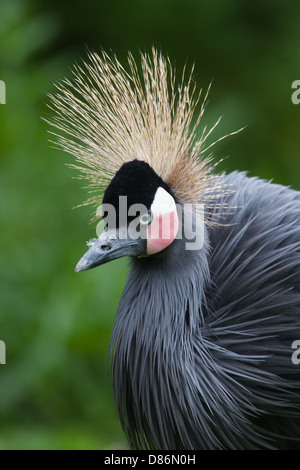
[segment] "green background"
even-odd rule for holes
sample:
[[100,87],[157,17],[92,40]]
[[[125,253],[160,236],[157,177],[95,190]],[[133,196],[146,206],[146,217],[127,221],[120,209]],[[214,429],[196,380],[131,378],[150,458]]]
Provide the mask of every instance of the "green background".
[[223,1],[175,0],[87,0],[83,2],[44,0],[0,0],[0,80],[5,81],[7,89],[6,104],[0,105],[0,216],[1,224],[0,257],[0,340],[6,341],[7,365],[0,365],[0,449],[120,449],[126,446],[114,406],[107,356],[108,343],[119,298],[126,278],[127,260],[118,260],[92,271],[74,274],[74,266],[85,250],[85,241],[95,236],[95,226],[88,223],[90,212],[87,208],[71,210],[86,197],[73,172],[64,165],[72,158],[51,148],[47,139],[46,124],[39,118],[47,112],[45,92],[53,91],[52,82],[70,75],[69,67],[85,53],[85,48],[113,50],[123,62],[129,49],[138,55],[138,50],[149,51],[153,44],[167,54],[179,71],[185,63],[196,64],[195,75],[198,85],[206,88],[213,78],[213,84],[204,124],[212,124],[221,113],[223,120],[214,137],[247,125],[243,132],[220,143],[215,149],[216,159],[227,157],[219,167],[227,171],[236,169],[300,189],[299,129],[300,107],[291,103],[292,82],[300,78],[300,0]]

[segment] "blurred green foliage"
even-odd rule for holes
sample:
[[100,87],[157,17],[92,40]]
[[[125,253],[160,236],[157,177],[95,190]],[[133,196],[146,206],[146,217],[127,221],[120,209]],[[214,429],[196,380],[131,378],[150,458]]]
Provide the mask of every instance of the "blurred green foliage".
[[115,409],[107,359],[107,349],[114,316],[127,273],[127,260],[118,260],[94,271],[74,274],[74,265],[85,250],[84,241],[95,236],[95,227],[88,224],[90,214],[88,209],[72,210],[85,196],[72,171],[63,165],[72,159],[51,148],[47,140],[46,126],[39,117],[47,112],[45,91],[53,91],[52,82],[70,74],[68,66],[85,54],[85,47],[111,49],[124,61],[127,51],[149,50],[152,43],[168,54],[179,71],[186,62],[196,64],[195,75],[198,85],[205,87],[214,79],[204,124],[212,124],[221,113],[224,117],[214,137],[248,124],[245,131],[220,143],[215,150],[217,159],[229,155],[219,166],[226,171],[238,169],[300,189],[299,129],[300,108],[291,103],[291,83],[300,77],[299,63],[300,7],[298,0],[227,1],[171,0],[115,0],[111,2],[88,0],[84,3],[68,1],[0,0],[0,79],[6,82],[6,105],[0,105],[0,205],[1,235],[0,258],[0,339],[5,341],[7,349],[7,365],[0,365],[0,449],[116,449],[126,447]]

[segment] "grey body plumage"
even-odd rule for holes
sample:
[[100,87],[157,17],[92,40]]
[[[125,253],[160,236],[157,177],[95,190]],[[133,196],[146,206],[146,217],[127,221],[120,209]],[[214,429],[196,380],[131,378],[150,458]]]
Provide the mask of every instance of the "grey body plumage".
[[[121,421],[132,447],[158,449],[239,449],[298,448],[300,432],[300,369],[291,360],[293,339],[300,339],[300,193],[282,186],[271,184],[236,172],[224,177],[227,183],[232,184],[235,191],[224,201],[237,208],[223,220],[224,225],[208,228],[205,238],[205,248],[197,252],[183,250],[183,240],[175,241],[164,253],[156,258],[134,260],[119,306],[112,336],[114,390]],[[222,211],[221,204],[214,211]]]

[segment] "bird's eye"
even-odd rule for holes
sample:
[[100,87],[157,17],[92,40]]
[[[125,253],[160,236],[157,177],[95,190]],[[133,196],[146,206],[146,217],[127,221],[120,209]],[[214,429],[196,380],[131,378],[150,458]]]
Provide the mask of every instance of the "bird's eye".
[[141,225],[146,226],[144,225],[149,225],[151,223],[152,219],[152,213],[149,211],[148,213],[144,214],[141,215],[139,221]]

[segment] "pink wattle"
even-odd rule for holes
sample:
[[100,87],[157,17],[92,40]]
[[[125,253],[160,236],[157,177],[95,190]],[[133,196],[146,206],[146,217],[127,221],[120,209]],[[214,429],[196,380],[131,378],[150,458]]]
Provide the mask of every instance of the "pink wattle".
[[178,228],[178,217],[176,209],[175,211],[159,215],[160,216],[154,216],[152,221],[148,228],[147,235],[147,255],[151,255],[157,253],[161,251],[170,245],[174,240],[177,234]]

